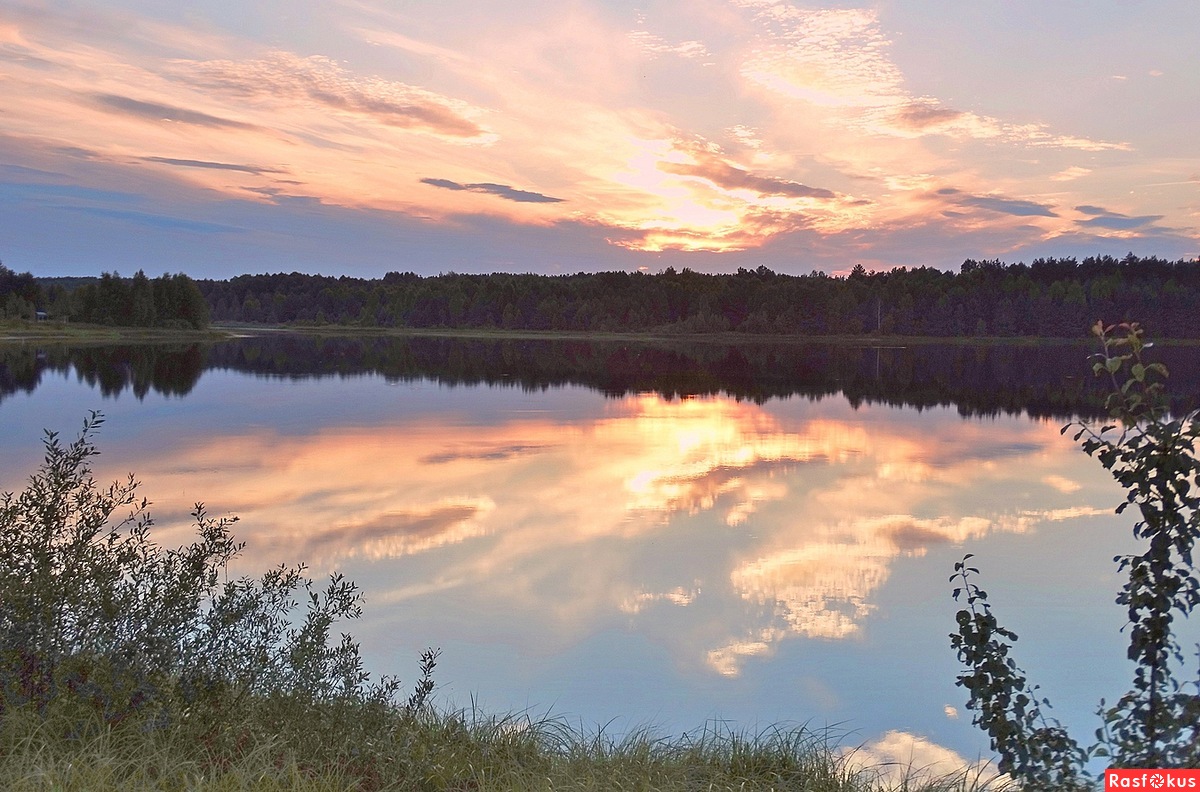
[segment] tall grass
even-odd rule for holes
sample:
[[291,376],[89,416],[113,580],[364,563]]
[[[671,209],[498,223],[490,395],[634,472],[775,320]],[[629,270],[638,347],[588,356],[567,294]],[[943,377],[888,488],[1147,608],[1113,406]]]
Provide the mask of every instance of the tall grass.
[[437,652],[424,652],[418,683],[402,702],[395,679],[369,680],[353,638],[330,639],[334,623],[360,614],[360,599],[353,584],[334,575],[323,589],[304,576],[302,568],[276,568],[259,579],[226,580],[227,565],[241,548],[231,537],[232,520],[214,520],[196,506],[197,542],[169,551],[151,542],[148,504],[137,496],[135,478],[101,488],[92,477],[88,461],[98,453],[91,439],[103,419],[94,413],[75,442],[66,445],[47,433],[45,460],[22,493],[0,496],[0,790],[520,790],[810,790],[814,792],[869,792],[875,790],[981,790],[999,786],[976,774],[933,779],[884,767],[864,766],[826,733],[778,727],[752,736],[714,727],[669,740],[642,729],[617,737],[600,728],[590,733],[557,719],[486,715],[476,710],[443,711],[430,706]]
[[811,792],[964,792],[1002,789],[1002,783],[966,772],[932,779],[912,768],[897,775],[891,767],[862,766],[825,735],[800,728],[748,735],[708,728],[694,736],[666,739],[641,731],[612,740],[599,729],[589,734],[560,720],[532,720],[518,716],[495,717],[467,711],[402,714],[395,709],[366,728],[347,728],[346,713],[276,701],[258,703],[237,726],[220,732],[200,723],[180,724],[167,729],[114,727],[97,720],[83,730],[76,715],[40,714],[27,710],[6,714],[0,734],[0,788],[16,790],[525,790],[800,790]]

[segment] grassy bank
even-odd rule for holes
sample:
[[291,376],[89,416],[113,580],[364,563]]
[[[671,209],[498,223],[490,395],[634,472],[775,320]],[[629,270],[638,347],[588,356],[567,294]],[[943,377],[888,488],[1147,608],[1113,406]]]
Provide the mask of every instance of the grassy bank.
[[[855,346],[892,347],[931,345],[1005,345],[1026,346],[1050,344],[1080,345],[1080,337],[996,336],[924,336],[853,334],[829,335],[810,335],[736,332],[688,333],[666,331],[594,332],[555,330],[537,330],[454,328],[391,328],[350,325],[265,325],[245,323],[221,323],[213,325],[212,329],[232,336],[286,333],[336,337],[384,336],[483,339],[574,340],[582,341],[703,342],[714,344],[767,344],[788,343],[801,344],[824,343]],[[1200,346],[1200,339],[1167,339],[1155,339],[1156,344],[1168,346]]]
[[128,327],[57,321],[32,322],[27,320],[5,319],[0,321],[0,342],[68,342],[91,343],[179,341],[201,341],[224,340],[232,337],[228,331],[215,328],[204,330]]
[[936,792],[999,789],[1000,785],[970,774],[932,778],[916,769],[862,766],[823,735],[800,728],[747,735],[707,730],[669,741],[642,731],[615,741],[602,733],[585,734],[559,721],[534,721],[524,717],[489,717],[476,713],[407,713],[349,703],[314,706],[293,699],[250,699],[237,719],[181,713],[181,721],[167,728],[149,728],[142,722],[115,727],[60,706],[47,713],[9,711],[0,725],[0,787],[9,790],[315,790],[805,790],[809,792],[882,792],[886,790],[926,790]]
[[[235,337],[291,334],[318,337],[341,338],[368,338],[391,337],[502,340],[590,341],[669,345],[675,344],[734,345],[738,346],[789,344],[801,345],[828,344],[856,347],[887,348],[944,345],[967,347],[1068,345],[1077,346],[1083,343],[1079,337],[943,336],[857,335],[823,335],[817,336],[728,332],[712,333],[688,333],[641,331],[629,332],[586,332],[551,330],[537,330],[446,328],[390,328],[347,325],[267,325],[244,323],[222,323],[212,325],[212,331]],[[1158,346],[1200,346],[1200,339],[1167,339],[1155,339]]]
[[[1024,345],[1052,343],[1079,344],[1079,338],[890,336],[856,335],[824,335],[820,336],[727,332],[689,333],[664,331],[594,332],[555,330],[536,330],[456,328],[389,328],[346,325],[283,325],[219,324],[212,328],[234,335],[254,335],[283,333],[335,337],[379,337],[383,336],[445,338],[588,341],[627,341],[653,343],[684,341],[719,344],[766,344],[789,343],[799,344],[826,343],[866,346],[903,346],[937,344],[1001,344]],[[1200,341],[1183,341],[1182,343],[1200,343]]]
[[[729,332],[689,333],[666,331],[604,332],[454,328],[391,328],[350,325],[273,325],[246,323],[218,323],[203,331],[128,327],[61,322],[32,322],[21,320],[0,320],[0,343],[29,341],[94,343],[180,341],[220,341],[244,336],[287,334],[338,337],[420,337],[447,338],[659,342],[679,341],[724,344],[828,343],[855,346],[888,347],[934,345],[1007,345],[1080,344],[1078,337],[918,336],[851,334],[817,336]],[[1155,339],[1159,345],[1200,346],[1200,339],[1167,339]]]

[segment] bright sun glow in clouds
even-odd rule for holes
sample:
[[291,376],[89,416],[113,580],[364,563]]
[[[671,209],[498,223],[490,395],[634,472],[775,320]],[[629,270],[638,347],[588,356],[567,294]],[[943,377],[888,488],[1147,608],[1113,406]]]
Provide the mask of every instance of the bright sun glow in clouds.
[[[343,250],[343,266],[369,266],[368,245],[421,241],[427,271],[468,255],[467,268],[489,269],[468,252],[499,243],[525,253],[531,269],[550,256],[573,270],[645,265],[645,256],[701,251],[724,254],[722,269],[774,249],[804,252],[771,262],[783,272],[854,258],[870,264],[958,264],[963,249],[982,257],[1051,249],[1195,253],[1200,212],[1194,141],[1200,100],[1184,47],[1169,45],[1198,13],[1193,3],[1166,3],[1139,13],[1140,28],[1131,29],[1116,10],[1090,18],[1089,27],[1030,2],[927,11],[744,0],[653,3],[636,13],[610,3],[430,4],[399,10],[366,0],[325,0],[301,7],[264,2],[247,15],[219,3],[183,13],[104,3],[64,10],[24,1],[0,9],[0,76],[6,99],[0,126],[0,172],[17,259],[63,266],[72,238],[88,236],[94,256],[117,255],[139,229],[161,244],[199,252],[205,243],[234,254],[293,255],[311,269],[327,250]],[[1086,225],[1088,205],[1130,219],[1118,230]],[[1063,55],[1032,59],[1010,50],[1013,41]],[[45,231],[68,223],[80,229],[47,243]],[[286,241],[292,230],[308,235],[307,249]],[[28,238],[30,227],[43,230],[42,252]],[[133,260],[125,266],[162,266],[170,262]]]

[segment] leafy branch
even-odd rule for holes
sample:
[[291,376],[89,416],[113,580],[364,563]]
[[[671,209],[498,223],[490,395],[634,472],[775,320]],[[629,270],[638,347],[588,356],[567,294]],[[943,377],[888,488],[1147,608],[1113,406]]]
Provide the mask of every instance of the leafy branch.
[[1151,347],[1137,322],[1108,326],[1099,321],[1091,328],[1103,351],[1093,356],[1095,375],[1108,377],[1113,388],[1105,403],[1111,420],[1098,428],[1081,421],[1062,427],[1063,434],[1075,427],[1074,440],[1109,471],[1127,494],[1116,510],[1119,515],[1134,504],[1140,516],[1133,528],[1134,537],[1148,545],[1142,553],[1113,558],[1128,579],[1115,601],[1127,610],[1128,656],[1135,664],[1132,686],[1112,707],[1099,706],[1103,723],[1092,746],[1082,749],[1057,722],[1044,717],[1041,709],[1049,700],[1038,698],[1008,652],[1017,635],[999,625],[990,610],[986,593],[970,579],[979,569],[965,565],[970,555],[955,565],[956,601],[965,593],[967,607],[957,613],[958,631],[950,640],[966,670],[956,682],[970,691],[968,707],[976,712],[973,722],[988,732],[1002,770],[1012,773],[1028,790],[1085,788],[1090,781],[1085,766],[1090,757],[1107,757],[1115,767],[1200,767],[1200,671],[1194,680],[1185,681],[1185,658],[1174,629],[1178,618],[1188,616],[1200,601],[1200,586],[1192,556],[1200,533],[1200,459],[1196,456],[1200,427],[1196,412],[1172,418],[1164,393],[1168,369],[1143,357]]
[[998,769],[1022,780],[1028,790],[1080,790],[1089,788],[1080,771],[1088,753],[1079,747],[1057,720],[1046,716],[1041,707],[1050,708],[1049,700],[1038,697],[1038,687],[1030,686],[1023,672],[1009,655],[1010,643],[1017,641],[1017,634],[999,625],[991,611],[986,592],[970,579],[979,573],[978,568],[966,564],[974,555],[968,553],[954,568],[950,581],[959,583],[952,593],[956,602],[965,596],[967,607],[957,612],[958,633],[951,634],[951,646],[969,671],[958,676],[957,684],[970,692],[967,708],[976,712],[972,723],[983,728],[991,738],[993,748],[999,755]]

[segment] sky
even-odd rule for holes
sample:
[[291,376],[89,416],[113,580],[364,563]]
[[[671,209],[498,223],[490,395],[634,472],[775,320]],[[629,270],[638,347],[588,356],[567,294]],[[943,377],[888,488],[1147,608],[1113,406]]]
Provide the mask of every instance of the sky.
[[0,260],[11,269],[49,275],[183,271],[196,278],[293,271],[378,278],[388,271],[561,273],[678,268],[717,273],[761,266],[788,273],[922,266],[956,269],[965,258],[1028,261],[1039,256],[1158,255],[1173,259],[1200,255],[1200,61],[1200,5],[1192,0],[1008,0],[828,3],[734,0],[560,0],[545,2],[328,0],[35,2],[0,0]]

